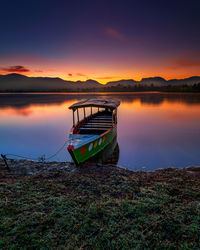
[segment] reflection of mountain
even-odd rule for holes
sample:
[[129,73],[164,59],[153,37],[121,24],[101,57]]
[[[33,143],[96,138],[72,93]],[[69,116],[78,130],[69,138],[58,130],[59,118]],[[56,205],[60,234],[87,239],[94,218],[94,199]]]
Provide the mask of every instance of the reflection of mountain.
[[[0,108],[4,108],[9,107],[17,109],[23,109],[28,107],[33,104],[43,105],[54,104],[61,104],[65,102],[74,100],[75,101],[82,99],[90,98],[91,94],[79,94],[81,95],[73,94],[0,94]],[[137,100],[144,104],[158,105],[164,102],[165,100],[171,102],[180,102],[192,105],[193,104],[200,104],[200,94],[194,94],[180,93],[176,94],[164,93],[128,93],[130,94],[122,93],[116,93],[112,94],[106,93],[100,95],[96,94],[92,94],[92,97],[97,97],[101,96],[103,98],[114,98],[118,99],[122,102],[126,102],[131,103]]]
[[[20,92],[21,91],[27,92],[30,91],[37,92],[44,91],[42,92],[55,91],[59,91],[57,92],[66,91],[70,92],[77,91],[110,91],[108,90],[117,91],[121,91],[125,89],[132,91],[140,90],[148,90],[151,88],[153,88],[149,90],[156,90],[154,88],[158,90],[166,88],[167,86],[171,86],[175,87],[179,86],[179,89],[174,89],[177,91],[185,91],[182,89],[180,89],[180,86],[192,86],[195,84],[200,84],[200,76],[195,76],[188,78],[182,79],[178,79],[166,80],[161,77],[154,77],[144,78],[140,81],[136,81],[132,79],[128,79],[109,82],[105,85],[103,85],[98,82],[94,80],[80,81],[72,82],[74,81],[67,81],[60,78],[42,77],[29,77],[22,75],[13,73],[15,74],[0,75],[0,91],[2,92],[11,91],[15,92],[16,91]],[[147,87],[147,89],[142,88]],[[171,89],[166,89],[169,91]]]

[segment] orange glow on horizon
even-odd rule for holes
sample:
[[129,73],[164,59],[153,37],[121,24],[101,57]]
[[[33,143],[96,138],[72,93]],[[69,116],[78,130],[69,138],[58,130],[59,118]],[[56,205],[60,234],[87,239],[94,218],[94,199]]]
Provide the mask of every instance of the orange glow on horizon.
[[[35,58],[31,63],[31,59],[23,58],[21,60],[19,56],[13,59],[8,57],[3,63],[7,66],[0,67],[0,74],[5,75],[11,73],[17,73],[31,77],[58,77],[64,80],[69,81],[85,81],[89,79],[95,80],[102,84],[112,81],[116,81],[124,79],[131,79],[139,81],[143,78],[154,77],[158,76],[162,77],[167,80],[174,79],[181,79],[199,75],[199,65],[194,65],[184,66],[177,68],[171,66],[167,64],[161,63],[137,63],[128,61],[123,64],[118,64],[118,62],[111,62],[99,65],[95,63],[83,63],[77,64],[75,60],[70,63],[63,61],[58,62],[58,61],[47,60],[43,58]],[[12,67],[22,67],[19,71],[14,71]],[[9,65],[26,65],[24,66],[8,66]]]

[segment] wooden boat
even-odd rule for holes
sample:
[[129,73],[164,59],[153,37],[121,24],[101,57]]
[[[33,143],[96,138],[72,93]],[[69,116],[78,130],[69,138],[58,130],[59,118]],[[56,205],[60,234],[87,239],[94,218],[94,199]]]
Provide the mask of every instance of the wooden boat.
[[[101,151],[110,143],[112,143],[113,138],[117,135],[117,108],[120,104],[120,102],[116,100],[110,99],[88,99],[76,103],[69,107],[73,112],[73,126],[70,133],[69,137],[68,150],[73,159],[76,164],[82,163],[94,156]],[[84,110],[83,111],[83,118],[81,121],[79,114],[80,109]],[[86,114],[89,107],[90,113],[88,116]],[[75,120],[75,111],[77,116],[77,123]]]
[[119,156],[119,146],[117,140],[117,136],[115,136],[111,142],[102,150],[94,156],[88,159],[87,161],[90,165],[90,163],[103,164],[112,164],[116,165],[118,164]]

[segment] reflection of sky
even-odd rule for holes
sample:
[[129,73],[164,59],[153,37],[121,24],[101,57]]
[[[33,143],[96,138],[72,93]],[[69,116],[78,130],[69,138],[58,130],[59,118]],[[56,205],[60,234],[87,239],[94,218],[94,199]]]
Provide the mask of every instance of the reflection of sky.
[[[118,130],[120,134],[118,138],[120,149],[120,162],[124,165],[130,165],[136,169],[146,165],[148,169],[150,164],[152,168],[167,166],[174,166],[178,167],[191,165],[200,163],[199,151],[200,141],[200,134],[199,130],[200,122],[200,105],[189,106],[183,103],[171,103],[167,101],[157,106],[147,105],[142,105],[138,100],[130,105],[121,105],[119,112],[119,123]],[[126,125],[123,124],[125,120]]]
[[[63,144],[69,132],[71,124],[71,112],[67,109],[67,105],[48,106],[42,105],[38,106],[34,105],[28,108],[30,112],[27,116],[22,113],[14,113],[14,110],[10,110],[5,109],[0,111],[2,119],[1,120],[0,131],[1,143],[0,148],[5,152],[9,152],[17,154],[22,154],[27,156],[36,158],[43,154],[50,155],[57,151],[59,147]],[[64,150],[58,158],[54,158],[54,160],[64,160],[66,153]]]
[[[190,165],[200,165],[200,134],[199,130],[200,126],[200,100],[198,103],[198,95],[194,96],[177,97],[177,102],[175,96],[172,101],[170,96],[162,96],[154,94],[150,95],[136,94],[116,94],[116,97],[122,101],[118,112],[118,141],[120,149],[119,165],[123,165],[132,169],[140,169],[144,167],[151,169],[170,166],[183,167]],[[23,103],[28,103],[22,107],[16,107],[12,105],[1,107],[1,99],[0,103],[0,152],[18,154],[36,158],[44,154],[48,156],[54,153],[63,145],[69,133],[72,123],[72,115],[68,107],[78,99],[82,98],[82,95],[78,96],[74,94],[69,96],[65,95],[60,96],[61,103],[58,102],[59,97],[56,97],[56,103],[54,103],[54,95],[49,95],[48,101],[44,102],[45,96],[41,97],[40,102],[32,104],[28,97],[24,97]],[[66,147],[52,160],[70,160]],[[18,103],[21,97],[19,95],[15,101]],[[65,97],[62,101],[63,96]]]

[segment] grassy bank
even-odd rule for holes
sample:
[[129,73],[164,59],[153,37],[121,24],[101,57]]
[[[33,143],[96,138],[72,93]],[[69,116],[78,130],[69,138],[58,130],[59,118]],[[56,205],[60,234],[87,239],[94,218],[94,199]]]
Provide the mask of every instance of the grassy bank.
[[74,174],[55,173],[25,177],[11,177],[1,176],[0,185],[0,249],[9,248],[16,248],[33,249],[37,248],[48,249],[127,249],[133,248],[138,249],[197,249],[200,245],[200,170],[196,169],[179,170],[175,169],[161,170],[149,173],[145,172],[135,172],[117,169],[113,167],[98,167],[81,170]]

